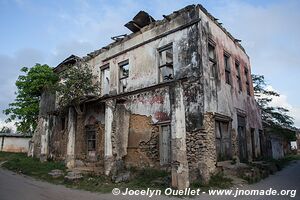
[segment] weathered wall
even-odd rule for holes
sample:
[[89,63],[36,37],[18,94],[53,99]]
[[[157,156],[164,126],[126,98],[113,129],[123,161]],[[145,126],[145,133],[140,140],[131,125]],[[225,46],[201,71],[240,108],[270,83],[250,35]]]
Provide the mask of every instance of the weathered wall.
[[[129,61],[130,69],[128,81],[128,91],[133,91],[137,89],[143,88],[155,85],[159,83],[158,76],[159,78],[158,66],[158,54],[157,49],[168,44],[173,43],[174,69],[175,77],[180,78],[185,77],[187,72],[191,70],[195,65],[197,53],[197,48],[188,48],[194,45],[193,39],[197,36],[197,29],[195,24],[181,29],[154,40],[158,36],[187,24],[192,21],[198,19],[194,9],[189,12],[185,12],[174,14],[174,18],[170,21],[164,20],[153,27],[148,27],[141,30],[140,34],[136,34],[121,43],[122,44],[117,43],[113,45],[107,50],[103,51],[98,55],[87,61],[93,70],[95,75],[100,76],[100,67],[109,64],[110,72],[110,94],[115,94],[119,93],[119,68],[118,63],[128,59]],[[129,49],[147,40],[152,40],[146,44],[133,49]],[[124,51],[124,53],[117,55],[115,54]],[[128,48],[130,51],[125,52]]]
[[159,131],[158,127],[152,124],[151,118],[144,115],[132,114],[130,117],[130,124],[128,140],[128,153],[125,159],[126,164],[130,166],[143,167],[159,167]]
[[[64,160],[66,159],[67,143],[68,138],[67,125],[68,124],[67,119],[68,119],[67,116],[63,115],[59,115],[54,117],[53,129],[52,132],[49,142],[50,153],[50,157],[56,160]],[[63,123],[61,119],[63,116],[65,119],[65,125],[61,124]],[[64,126],[64,130],[63,128]]]
[[0,143],[1,147],[0,151],[9,152],[18,152],[27,153],[28,151],[29,146],[29,142],[31,138],[27,137],[22,137],[0,136]]
[[275,159],[280,159],[284,157],[283,145],[283,141],[281,139],[275,138],[271,138],[272,152],[272,158]]
[[[230,130],[232,134],[232,151],[233,157],[239,155],[237,129],[237,114],[241,113],[246,116],[247,142],[251,144],[250,128],[255,128],[255,153],[257,157],[260,153],[258,129],[262,129],[259,110],[253,97],[253,89],[250,77],[250,96],[246,93],[244,69],[247,65],[249,75],[251,74],[249,58],[239,45],[202,11],[199,6],[189,6],[168,16],[165,20],[158,21],[127,37],[120,42],[116,42],[84,58],[94,73],[100,80],[101,74],[101,66],[109,67],[109,94],[103,93],[97,102],[86,103],[86,111],[84,115],[76,115],[70,110],[68,116],[68,129],[60,133],[54,128],[55,133],[50,133],[52,145],[50,149],[58,157],[66,158],[69,166],[74,166],[75,159],[86,161],[87,150],[85,128],[93,126],[97,131],[97,156],[103,155],[105,172],[106,175],[118,173],[124,166],[153,167],[161,167],[159,161],[159,127],[162,123],[171,124],[171,134],[172,158],[169,166],[172,172],[172,186],[179,188],[189,187],[189,180],[200,177],[203,182],[208,182],[210,176],[215,170],[216,158],[215,135],[215,119],[216,113],[226,116],[230,119]],[[172,44],[174,77],[169,83],[161,83],[159,79],[158,48]],[[120,80],[119,62],[129,60],[129,73],[127,89],[125,93],[121,93],[119,88]],[[211,70],[208,59],[208,42],[211,38],[216,45],[217,67],[215,75]],[[230,63],[231,67],[232,85],[225,84],[225,80],[223,56],[224,50],[231,55]],[[238,91],[234,61],[239,60],[243,92]],[[44,130],[43,120],[50,120],[43,114],[37,130]],[[253,145],[248,145],[248,154],[251,155]],[[54,126],[59,126],[59,121],[54,120]],[[40,137],[37,141],[42,141],[40,135],[36,134],[35,138]]]
[[142,92],[137,94],[129,95],[116,101],[118,102],[113,109],[113,120],[111,136],[112,148],[112,152],[115,161],[119,160],[123,158],[125,162],[124,165],[128,166],[147,167],[148,166],[159,167],[159,151],[158,142],[159,132],[157,123],[171,121],[169,92],[168,86]]
[[49,113],[53,112],[55,108],[55,93],[54,95],[52,91],[45,90],[42,94],[41,96],[39,108],[39,115],[37,127],[31,140],[29,148],[31,152],[27,152],[29,156],[34,156],[39,158],[43,161],[47,160],[47,159],[49,155],[49,137],[52,135],[53,121],[54,116],[50,114]]
[[[220,28],[212,19],[202,12],[200,12],[202,26],[201,27],[202,38],[201,42],[202,46],[202,64],[205,66],[209,66],[207,45],[208,47],[208,38],[214,42],[217,62],[217,73],[214,75],[209,67],[203,67],[204,87],[204,112],[213,112],[222,114],[232,118],[232,132],[237,134],[237,114],[241,112],[246,115],[246,119],[248,158],[252,161],[252,150],[250,128],[255,128],[255,150],[256,156],[260,155],[259,133],[258,130],[262,130],[262,125],[260,112],[253,96],[253,86],[252,84],[250,63],[249,58],[236,41],[222,30]],[[225,75],[224,52],[230,55],[229,63],[231,68],[231,85],[227,84],[225,80]],[[242,85],[242,91],[239,90],[235,65],[236,59],[240,64],[240,74]],[[247,95],[246,86],[245,68],[249,69],[248,70],[250,90],[250,95]],[[235,146],[233,153],[239,155]]]
[[215,140],[215,119],[213,113],[204,113],[203,129],[199,130],[195,132],[191,132],[187,134],[187,152],[189,164],[190,174],[190,180],[192,181],[196,179],[200,179],[204,183],[208,183],[210,176],[215,172],[216,166],[217,157],[215,151],[216,153]]

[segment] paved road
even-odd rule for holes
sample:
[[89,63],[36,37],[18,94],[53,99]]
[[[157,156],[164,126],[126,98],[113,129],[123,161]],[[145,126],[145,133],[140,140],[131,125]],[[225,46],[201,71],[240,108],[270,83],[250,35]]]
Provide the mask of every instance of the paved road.
[[[0,168],[0,200],[114,200],[129,199],[127,200],[152,199],[156,199],[160,200],[167,199],[175,199],[174,197],[170,198],[166,196],[155,196],[151,198],[144,196],[136,196],[122,195],[114,196],[111,194],[100,194],[70,189],[60,185],[55,185],[40,181],[35,180],[29,177],[26,177]],[[269,188],[280,190],[284,189],[295,190],[300,193],[300,161],[298,161],[285,168],[285,169],[270,176],[257,184],[245,186],[239,189],[271,189]],[[258,200],[259,199],[266,200],[270,199],[274,200],[278,199],[283,200],[285,199],[290,200],[300,200],[300,194],[298,194],[293,199],[289,196],[259,196],[261,197],[253,196],[240,196],[236,198],[232,196],[210,196],[207,194],[202,194],[195,199],[203,199],[207,200],[222,199],[224,200],[229,199]]]

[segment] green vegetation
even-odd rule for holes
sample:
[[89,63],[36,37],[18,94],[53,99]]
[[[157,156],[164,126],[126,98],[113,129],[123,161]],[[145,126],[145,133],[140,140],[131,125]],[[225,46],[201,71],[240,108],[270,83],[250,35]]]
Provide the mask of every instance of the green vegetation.
[[63,81],[59,82],[57,87],[57,91],[60,97],[59,105],[63,108],[70,106],[74,106],[75,110],[76,110],[77,114],[81,114],[85,111],[84,107],[80,106],[83,100],[88,96],[94,96],[98,94],[100,89],[98,85],[100,85],[96,81],[98,76],[93,75],[91,69],[85,64],[78,60],[76,65],[69,67],[66,71],[61,72],[60,77]]
[[1,166],[3,167],[13,171],[34,177],[42,180],[51,181],[51,176],[47,175],[51,170],[56,169],[65,170],[64,164],[59,162],[50,162],[52,161],[41,163],[39,159],[27,157],[26,154],[22,153],[14,153],[0,152],[0,162],[3,161],[7,161]]
[[169,187],[169,174],[165,171],[158,170],[152,169],[144,169],[142,170],[132,169],[131,172],[133,175],[134,179],[127,181],[129,182],[116,183],[112,182],[108,177],[104,176],[86,175],[81,179],[74,181],[68,181],[63,178],[65,177],[55,178],[47,174],[52,170],[59,169],[66,173],[66,169],[63,163],[50,161],[42,163],[37,159],[29,157],[22,153],[12,153],[0,152],[0,162],[4,162],[1,167],[11,170],[15,172],[24,174],[42,180],[56,184],[64,185],[68,187],[96,192],[101,192],[106,193],[111,192],[112,189],[116,187],[122,189],[126,188],[139,189],[152,188],[159,189],[163,189]]
[[214,188],[218,189],[222,189],[231,188],[229,187],[233,186],[232,179],[231,179],[227,177],[222,173],[218,173],[214,175],[212,175],[210,180],[208,184],[204,184],[199,181],[193,182],[191,185],[192,188],[201,188],[202,191],[208,191],[208,189]]
[[276,107],[269,105],[272,101],[273,97],[277,97],[281,95],[280,94],[274,91],[270,90],[266,88],[267,84],[266,85],[265,79],[263,75],[254,75],[253,73],[252,78],[254,86],[254,95],[259,106],[261,110],[262,118],[263,121],[269,124],[272,131],[273,132],[285,138],[290,141],[295,140],[296,140],[295,131],[291,131],[291,130],[287,128],[293,128],[294,123],[294,119],[290,116],[289,115],[289,110],[283,107]]
[[[99,91],[98,83],[96,83],[96,77],[89,68],[78,60],[76,65],[70,67],[59,74],[54,73],[52,68],[46,65],[37,64],[30,69],[25,67],[20,70],[25,75],[20,75],[15,83],[17,87],[17,95],[14,102],[10,103],[8,108],[3,111],[8,117],[7,122],[16,121],[17,131],[32,134],[36,128],[39,111],[39,103],[43,91],[48,90],[57,92],[60,96],[60,104],[62,108],[73,105],[78,115],[84,111],[80,104],[85,97],[97,95]],[[59,82],[59,79],[64,80]]]
[[[121,190],[126,188],[137,189],[144,189],[148,188],[155,189],[160,189],[162,190],[170,186],[170,173],[160,170],[147,168],[140,170],[134,168],[130,170],[133,178],[127,182],[116,183],[112,182],[110,178],[104,176],[86,175],[81,179],[74,181],[68,181],[63,178],[65,177],[54,178],[47,174],[52,170],[59,169],[66,173],[66,169],[63,163],[50,161],[42,163],[37,159],[29,157],[22,153],[12,153],[0,152],[0,162],[4,168],[42,180],[57,184],[64,185],[68,187],[96,192],[109,193],[114,188],[120,188]],[[213,188],[225,189],[233,186],[232,179],[225,177],[223,173],[219,173],[212,176],[208,184],[203,184],[199,181],[194,182],[191,184],[191,188],[199,188],[203,191]],[[239,175],[250,183],[258,182],[261,179],[266,177],[258,168],[252,167],[249,168],[251,169],[255,168],[255,177],[253,177],[253,170],[251,170],[251,177],[244,175],[249,172],[247,170]],[[268,163],[274,163],[279,170],[294,160],[300,160],[300,155],[291,155],[279,160],[269,160]]]
[[17,90],[16,94],[17,94],[15,101],[9,104],[9,108],[3,111],[8,117],[7,122],[16,120],[17,130],[24,133],[33,133],[37,125],[37,121],[39,112],[39,102],[42,92],[45,88],[50,89],[56,83],[58,79],[57,75],[53,72],[52,68],[47,65],[36,64],[36,65],[29,69],[25,67],[21,68],[21,72],[26,74],[19,76],[16,82]]
[[290,161],[299,160],[300,160],[300,155],[289,155],[279,160],[273,159],[266,160],[261,164],[253,164],[255,163],[250,164],[248,168],[245,168],[238,171],[238,176],[243,179],[247,181],[250,185],[251,184],[255,183],[267,177],[271,174],[273,174],[277,171],[281,170],[286,166],[292,162]]
[[274,159],[268,160],[268,162],[275,164],[278,170],[281,170],[282,169],[289,164],[291,163],[289,162],[296,160],[300,160],[300,155],[289,155],[281,159],[276,160]]

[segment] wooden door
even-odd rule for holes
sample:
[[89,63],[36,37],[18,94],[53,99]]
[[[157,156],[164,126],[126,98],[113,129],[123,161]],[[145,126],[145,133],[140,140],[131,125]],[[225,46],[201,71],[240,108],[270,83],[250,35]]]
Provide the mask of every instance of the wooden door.
[[160,164],[163,165],[169,164],[171,160],[171,134],[170,125],[163,125],[162,127],[161,125],[160,138]]

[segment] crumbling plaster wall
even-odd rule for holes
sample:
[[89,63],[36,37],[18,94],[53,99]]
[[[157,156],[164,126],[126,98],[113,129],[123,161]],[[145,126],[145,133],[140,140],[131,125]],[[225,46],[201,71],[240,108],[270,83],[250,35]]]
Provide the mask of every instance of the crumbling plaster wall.
[[[67,116],[64,115],[66,114],[62,114],[54,117],[53,125],[52,134],[49,140],[50,156],[52,158],[56,160],[65,160],[66,156],[68,133],[66,126],[67,122]],[[65,117],[65,125],[61,124],[63,123],[61,119],[63,117]],[[63,126],[65,127],[63,130]]]
[[[255,128],[255,135],[256,147],[255,151],[257,155],[260,153],[259,136],[258,130],[262,129],[262,125],[260,111],[253,96],[253,89],[252,84],[250,63],[248,55],[242,50],[236,42],[235,42],[226,34],[208,17],[203,12],[199,12],[202,19],[202,55],[202,61],[204,66],[208,66],[207,44],[208,38],[211,38],[215,44],[216,56],[218,61],[217,68],[218,74],[213,75],[208,67],[203,69],[204,77],[204,108],[205,112],[213,112],[222,114],[230,117],[234,120],[232,122],[233,134],[237,134],[237,114],[241,111],[246,115],[247,143],[249,159],[251,161],[252,148],[251,141],[250,128]],[[225,81],[224,52],[225,51],[230,54],[231,78],[231,85],[227,84]],[[235,68],[235,60],[238,60],[240,64],[240,73],[243,91],[238,91],[237,72]],[[245,67],[249,68],[248,69],[250,89],[251,96],[247,95],[246,86]],[[235,154],[238,155],[238,153],[235,149]],[[236,146],[239,144],[233,144]],[[210,78],[215,77],[217,78]]]
[[[103,52],[99,55],[89,61],[89,65],[94,67],[93,69],[95,74],[100,74],[99,68],[109,63],[110,71],[110,95],[114,95],[119,93],[119,68],[118,63],[128,59],[130,68],[127,91],[133,91],[137,89],[153,86],[159,83],[158,58],[157,48],[173,43],[173,61],[174,75],[176,80],[182,80],[182,83],[176,82],[161,90],[157,90],[159,94],[152,94],[153,91],[133,95],[134,98],[126,96],[121,98],[125,100],[125,108],[133,115],[138,115],[151,117],[153,124],[162,121],[171,120],[172,136],[172,174],[174,186],[184,188],[189,184],[188,177],[188,165],[186,153],[186,145],[185,138],[186,132],[197,131],[202,127],[203,114],[203,91],[201,79],[202,73],[199,54],[200,48],[199,44],[194,41],[199,41],[198,21],[199,21],[196,9],[189,7],[188,12],[174,13],[171,21],[143,30],[134,37],[123,42],[119,45],[114,45],[108,50]],[[189,25],[169,34],[150,41],[150,42],[119,55],[113,56],[116,54],[137,45],[143,41],[149,40],[167,32],[188,24]],[[148,131],[148,141],[144,141],[148,146],[155,146],[156,128],[154,126]],[[114,141],[107,138],[106,141],[107,152],[110,156],[110,160],[113,156]],[[112,137],[114,133],[109,133],[110,127],[106,133],[106,137]],[[114,119],[110,121],[113,132],[115,125]],[[109,113],[113,112],[116,106],[111,106]],[[150,165],[156,165],[154,160]],[[143,156],[140,151],[138,155]],[[106,169],[110,168],[108,163]],[[153,140],[151,145],[149,140]],[[186,83],[183,79],[187,79]],[[111,118],[106,116],[108,120]]]
[[[173,51],[174,61],[179,60],[184,49],[190,50],[188,45],[194,43],[187,42],[192,33],[197,34],[194,28],[188,27],[166,35],[164,37],[160,37],[155,40],[152,39],[169,31],[185,25],[192,21],[197,19],[197,16],[194,10],[189,12],[185,12],[178,14],[174,14],[174,18],[170,21],[165,20],[159,24],[153,27],[146,27],[131,37],[131,38],[121,42],[121,44],[116,43],[109,48],[109,50],[103,52],[97,56],[87,61],[90,67],[91,66],[95,75],[100,75],[100,67],[109,64],[110,70],[110,94],[118,94],[119,76],[119,68],[118,63],[128,59],[129,60],[130,70],[128,81],[128,87],[127,91],[130,91],[155,85],[158,83],[158,54],[157,50],[158,48],[168,44],[173,43]],[[185,74],[178,75],[183,71],[188,71],[191,66],[181,64],[180,62],[174,62],[174,72],[178,74],[177,77],[183,77]],[[132,49],[131,48],[145,41],[152,40],[144,45]],[[128,49],[131,50],[118,55],[116,54]],[[196,52],[192,54],[195,58]],[[189,55],[191,52],[185,54]],[[191,60],[188,61],[190,64]]]
[[88,153],[87,146],[87,139],[86,130],[88,127],[95,130],[96,136],[96,157],[94,162],[98,161],[101,162],[103,161],[103,155],[104,143],[103,143],[105,124],[105,105],[102,103],[89,102],[91,103],[85,103],[85,110],[83,114],[79,116],[77,113],[76,126],[76,142],[75,147],[76,145],[75,152],[77,161],[78,160],[89,162],[90,161],[87,154]]
[[39,108],[39,115],[37,127],[31,140],[29,148],[30,150],[28,153],[29,156],[34,156],[40,158],[41,161],[46,161],[48,158],[50,150],[49,149],[49,138],[50,138],[52,134],[52,130],[53,126],[54,116],[50,114],[50,113],[54,111],[55,105],[55,96],[51,91],[45,90],[42,94],[41,96]]
[[122,159],[126,162],[122,165],[130,166],[145,167],[154,166],[154,167],[159,165],[158,147],[158,127],[156,123],[168,121],[171,119],[169,93],[168,87],[164,87],[126,96],[119,100],[114,100],[118,103],[111,105],[113,116],[112,115],[111,141],[111,153],[113,161],[120,163]]

